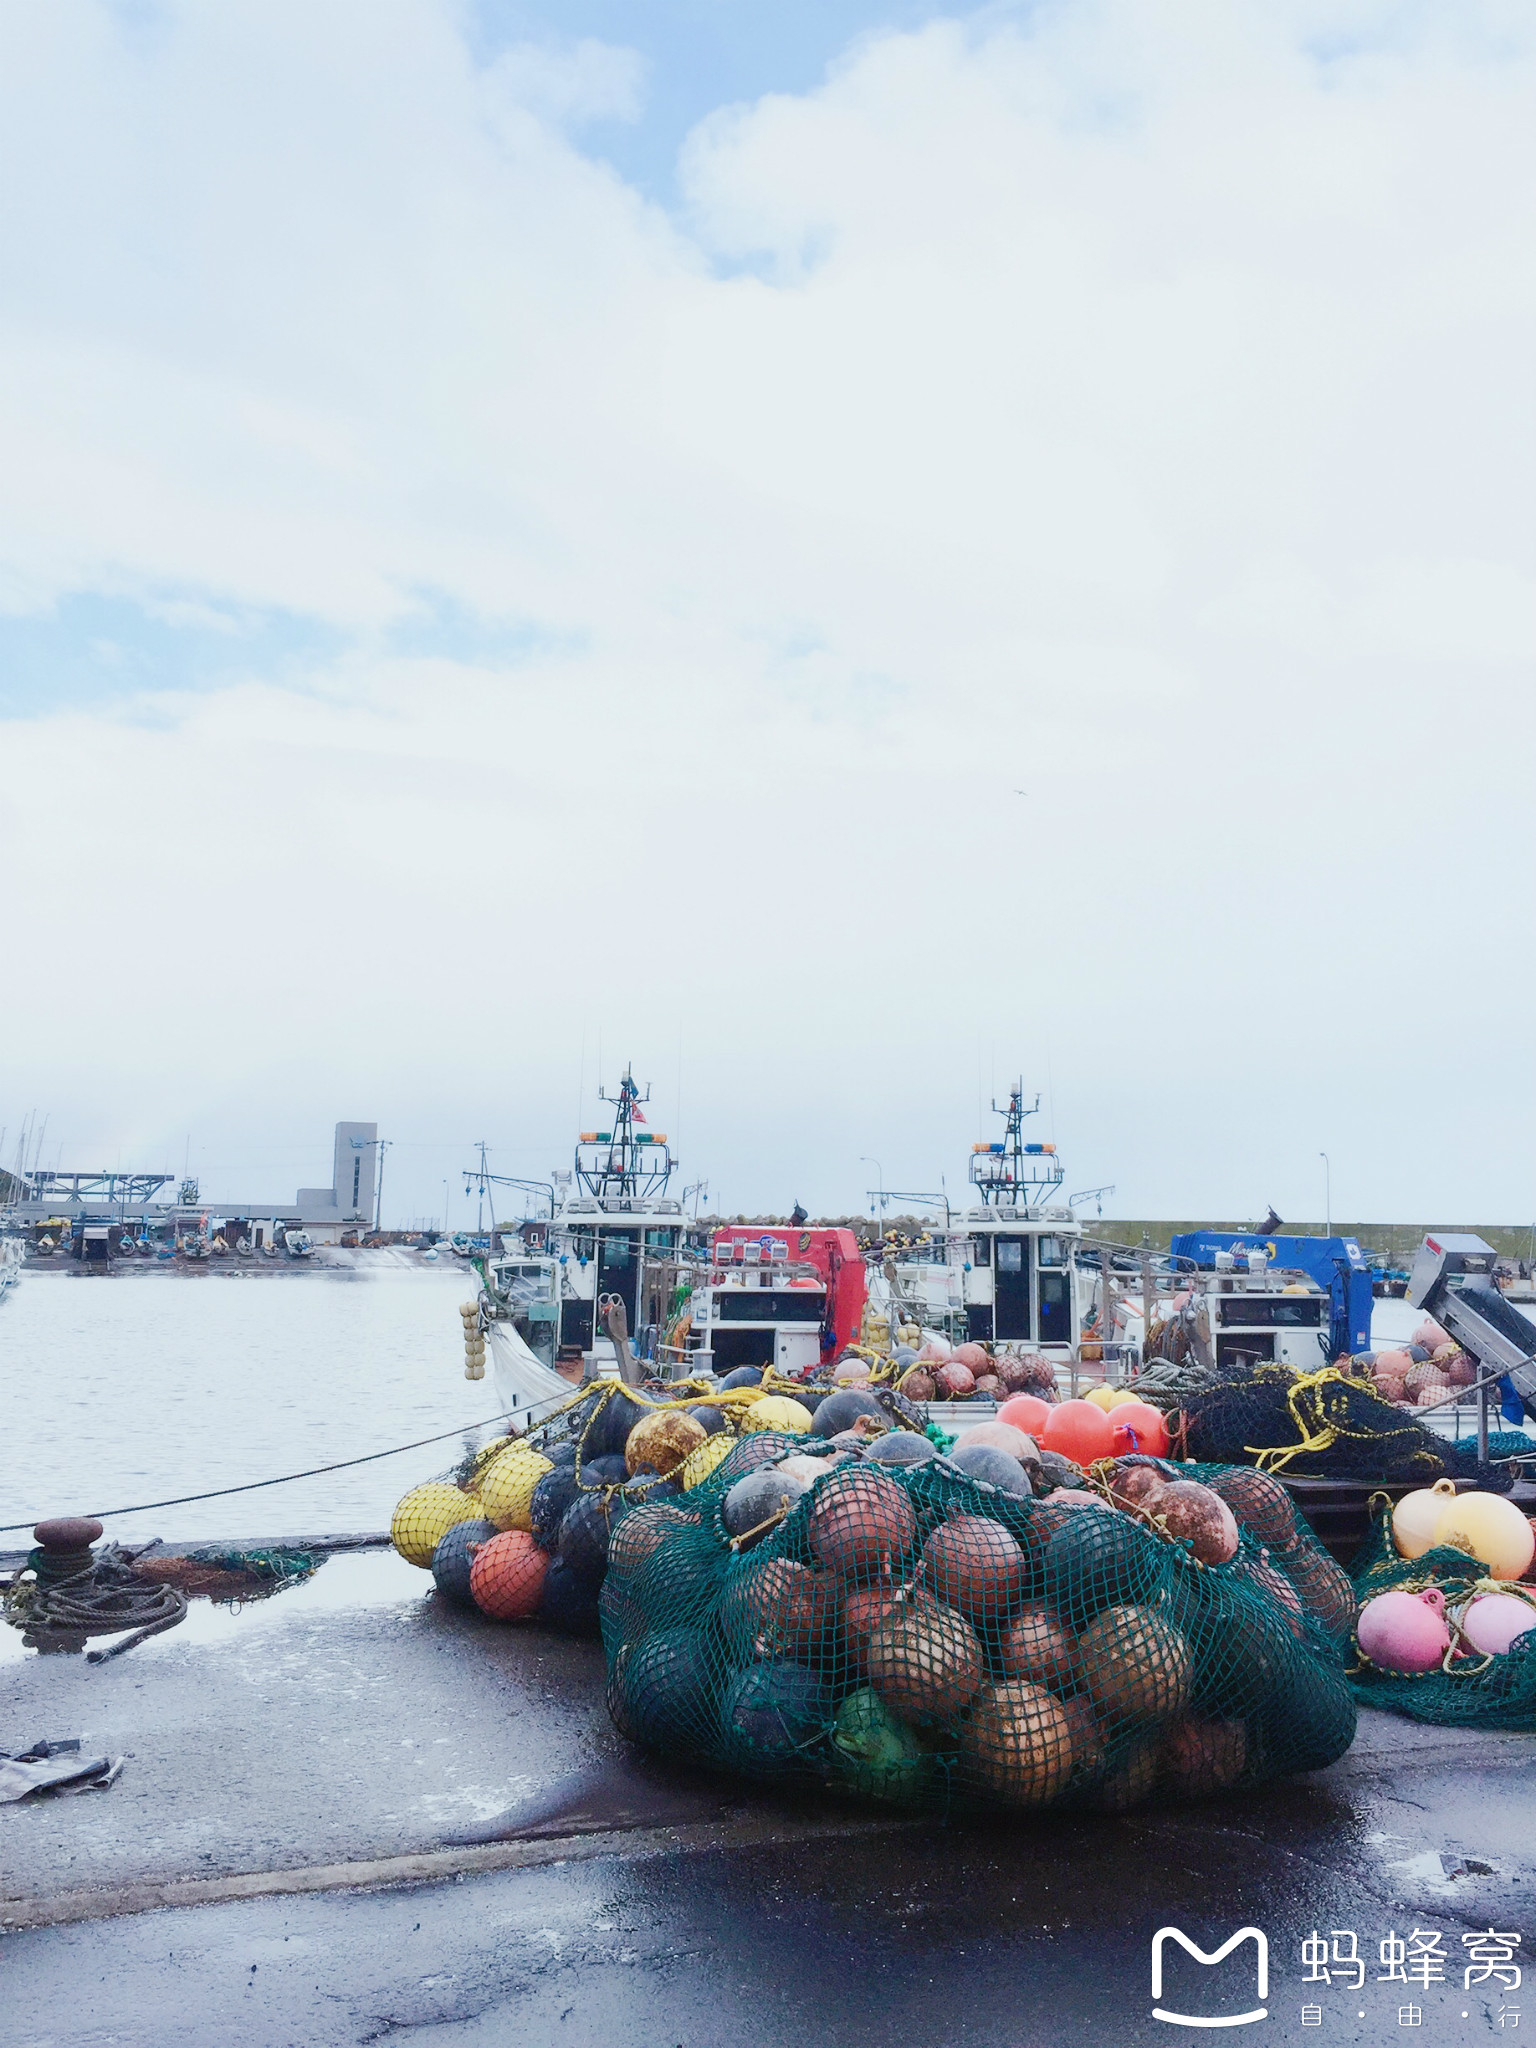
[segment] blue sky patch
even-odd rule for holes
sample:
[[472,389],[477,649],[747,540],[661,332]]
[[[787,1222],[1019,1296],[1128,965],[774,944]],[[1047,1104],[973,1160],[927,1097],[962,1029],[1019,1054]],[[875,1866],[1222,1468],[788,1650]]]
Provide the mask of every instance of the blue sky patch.
[[65,597],[47,614],[0,617],[0,716],[26,716],[153,692],[183,692],[229,682],[247,674],[275,680],[287,669],[331,658],[345,645],[343,637],[317,620],[284,611],[236,609],[186,594],[145,600],[84,592]]
[[818,86],[831,62],[860,36],[882,30],[907,30],[954,11],[928,0],[780,0],[778,5],[752,7],[735,0],[654,0],[642,9],[613,0],[566,0],[558,8],[532,0],[473,0],[471,19],[474,42],[487,60],[508,46],[526,42],[571,43],[587,37],[639,51],[649,71],[640,119],[633,122],[609,121],[583,141],[651,199],[670,206],[677,198],[675,174],[678,151],[686,135],[700,120],[720,107],[775,93],[801,93]]

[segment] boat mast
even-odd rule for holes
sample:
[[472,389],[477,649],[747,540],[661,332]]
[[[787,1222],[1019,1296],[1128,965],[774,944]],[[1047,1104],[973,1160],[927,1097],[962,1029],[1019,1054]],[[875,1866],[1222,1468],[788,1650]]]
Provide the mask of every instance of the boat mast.
[[979,1191],[984,1205],[1030,1203],[1058,1187],[1064,1178],[1064,1167],[1056,1156],[1054,1144],[1023,1141],[1024,1119],[1039,1113],[1040,1094],[1028,1108],[1024,1107],[1022,1079],[1011,1088],[1006,1109],[993,1102],[992,1111],[1005,1117],[1005,1133],[1002,1142],[981,1142],[973,1146],[968,1178]]
[[573,1161],[577,1188],[605,1204],[632,1203],[664,1194],[675,1166],[665,1133],[649,1130],[643,1106],[651,1100],[649,1084],[642,1095],[633,1079],[631,1067],[627,1064],[617,1094],[608,1097],[599,1085],[599,1099],[613,1109],[612,1129],[580,1132]]

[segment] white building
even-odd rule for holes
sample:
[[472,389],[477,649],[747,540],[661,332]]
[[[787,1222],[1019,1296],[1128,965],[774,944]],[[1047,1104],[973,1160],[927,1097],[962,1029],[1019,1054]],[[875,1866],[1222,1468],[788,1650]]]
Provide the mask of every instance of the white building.
[[317,1242],[336,1242],[344,1232],[371,1229],[373,1222],[378,1152],[377,1123],[342,1122],[335,1125],[332,1185],[325,1188],[300,1188],[297,1193],[297,1219]]

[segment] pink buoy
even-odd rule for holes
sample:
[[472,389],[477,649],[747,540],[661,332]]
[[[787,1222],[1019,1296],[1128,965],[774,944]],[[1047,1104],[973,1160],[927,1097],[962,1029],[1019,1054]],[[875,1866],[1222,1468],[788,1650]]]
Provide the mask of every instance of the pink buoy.
[[1405,1673],[1429,1672],[1440,1664],[1451,1641],[1444,1613],[1444,1595],[1438,1587],[1430,1587],[1417,1594],[1394,1590],[1374,1597],[1361,1608],[1355,1632],[1361,1653],[1380,1669]]
[[1481,1654],[1503,1655],[1507,1653],[1517,1638],[1536,1627],[1536,1606],[1512,1594],[1490,1594],[1473,1598],[1460,1618],[1465,1643]]

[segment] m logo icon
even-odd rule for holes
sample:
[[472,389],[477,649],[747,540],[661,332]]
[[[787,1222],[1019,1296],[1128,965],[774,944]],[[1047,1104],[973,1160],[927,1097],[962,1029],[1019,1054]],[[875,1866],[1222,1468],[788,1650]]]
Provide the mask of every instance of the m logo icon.
[[1260,2004],[1254,2009],[1219,2016],[1203,2017],[1166,2010],[1158,2003],[1154,2005],[1153,2017],[1168,2023],[1195,2027],[1229,2027],[1256,2022],[1267,2018],[1268,1972],[1267,1938],[1261,1930],[1251,1926],[1241,1928],[1212,1953],[1205,1952],[1177,1927],[1168,1926],[1159,1929],[1153,1938],[1151,1948],[1152,1996],[1159,2002],[1163,1994],[1163,1961],[1165,1944],[1171,1939],[1202,1965],[1217,1966],[1251,1937],[1256,1947],[1256,1991]]

